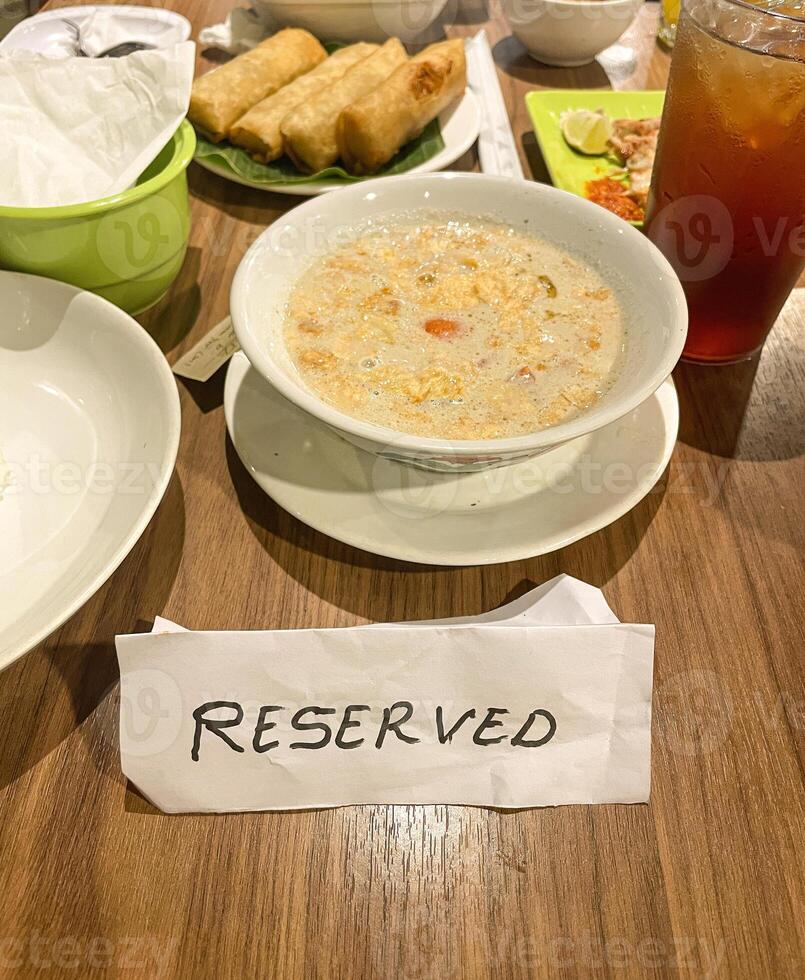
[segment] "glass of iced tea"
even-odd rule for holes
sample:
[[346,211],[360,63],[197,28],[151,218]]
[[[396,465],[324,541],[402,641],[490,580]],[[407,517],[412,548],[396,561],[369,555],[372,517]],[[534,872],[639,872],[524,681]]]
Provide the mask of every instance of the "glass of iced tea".
[[683,0],[647,209],[646,232],[670,260],[683,283],[690,311],[689,335],[683,356],[688,360],[725,364],[746,358],[761,347],[782,306],[805,267],[805,0]]

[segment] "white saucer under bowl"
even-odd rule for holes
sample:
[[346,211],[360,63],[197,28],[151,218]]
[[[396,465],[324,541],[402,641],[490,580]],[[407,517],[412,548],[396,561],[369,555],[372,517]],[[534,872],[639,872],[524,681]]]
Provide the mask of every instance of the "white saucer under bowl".
[[362,452],[286,400],[252,368],[243,352],[230,362],[225,385],[225,412],[228,431],[239,457],[261,488],[291,514],[315,529],[364,551],[411,562],[448,566],[490,564],[549,553],[605,527],[634,507],[659,480],[672,454],[678,430],[679,412],[677,394],[670,378],[642,405],[617,421],[551,451],[512,466],[472,473],[439,475]]
[[175,380],[157,344],[133,318],[102,298],[52,279],[0,271],[0,587],[0,670],[56,629],[100,588],[139,539],[163,496],[173,470],[180,434],[180,406]]

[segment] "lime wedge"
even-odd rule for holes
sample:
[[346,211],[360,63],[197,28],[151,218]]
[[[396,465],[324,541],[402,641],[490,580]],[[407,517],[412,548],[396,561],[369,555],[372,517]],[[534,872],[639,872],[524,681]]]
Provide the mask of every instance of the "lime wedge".
[[565,139],[571,147],[585,154],[592,155],[599,155],[606,152],[608,141],[612,134],[612,122],[608,115],[602,110],[593,111],[584,109],[564,111],[560,117],[560,128]]

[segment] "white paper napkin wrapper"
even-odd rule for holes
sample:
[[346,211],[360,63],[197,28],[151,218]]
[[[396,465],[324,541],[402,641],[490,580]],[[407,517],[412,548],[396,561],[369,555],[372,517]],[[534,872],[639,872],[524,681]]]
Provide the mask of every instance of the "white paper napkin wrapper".
[[235,7],[227,16],[223,22],[205,27],[199,32],[198,39],[201,46],[216,48],[235,55],[251,49],[276,28],[276,23],[265,10],[258,10],[252,7]]
[[[443,803],[517,807],[586,803],[647,801],[650,783],[650,728],[654,630],[652,626],[619,624],[599,590],[563,575],[521,598],[481,617],[403,624],[379,624],[348,629],[246,632],[190,632],[159,618],[152,633],[117,637],[121,679],[120,743],[123,773],[158,807],[167,812],[212,812],[320,807],[365,803]],[[324,738],[328,730],[327,744],[315,749],[300,747]],[[238,721],[215,733],[206,724]],[[385,719],[391,728],[380,738]]]
[[468,82],[481,104],[481,122],[478,140],[479,161],[483,173],[523,179],[523,173],[498,78],[496,67],[485,31],[481,30],[466,43]]
[[133,185],[175,132],[187,112],[194,69],[194,43],[187,41],[169,48],[138,52],[122,58],[105,59],[77,58],[55,59],[27,52],[15,52],[0,61],[0,205],[23,207],[46,207],[83,203],[118,193]]

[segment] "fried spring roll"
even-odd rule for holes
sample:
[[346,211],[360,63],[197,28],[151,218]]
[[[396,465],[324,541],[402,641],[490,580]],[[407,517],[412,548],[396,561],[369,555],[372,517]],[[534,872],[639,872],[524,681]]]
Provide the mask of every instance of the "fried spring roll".
[[380,45],[360,42],[340,49],[312,70],[301,76],[249,109],[229,130],[228,138],[232,143],[247,150],[253,158],[262,163],[268,163],[280,157],[284,151],[280,125],[285,116],[293,109],[324,91],[352,67],[378,49]]
[[372,54],[351,68],[327,90],[291,111],[283,120],[280,127],[285,151],[302,172],[314,173],[334,163],[338,156],[336,125],[341,110],[378,86],[397,68],[408,59],[401,41],[392,37]]
[[466,65],[463,41],[457,39],[429,46],[400,67],[373,91],[346,107],[340,114],[337,126],[338,151],[346,168],[353,174],[362,175],[374,173],[406,143],[418,136],[429,122],[451,103],[462,95],[466,86]]
[[190,120],[216,143],[224,138],[232,124],[254,105],[327,59],[326,51],[313,35],[302,29],[283,29],[244,54],[196,79],[193,85],[188,113]]

